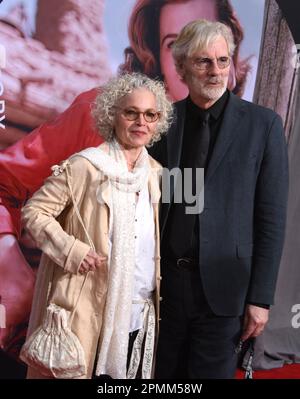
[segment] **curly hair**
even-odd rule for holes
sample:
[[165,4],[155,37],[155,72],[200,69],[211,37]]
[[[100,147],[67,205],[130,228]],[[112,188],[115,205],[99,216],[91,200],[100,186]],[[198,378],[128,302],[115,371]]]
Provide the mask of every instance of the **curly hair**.
[[155,142],[160,140],[161,136],[167,132],[173,118],[173,106],[171,102],[167,97],[165,90],[164,85],[161,81],[152,79],[140,73],[126,73],[110,79],[105,85],[100,88],[100,92],[96,98],[92,111],[92,115],[95,121],[96,128],[105,141],[111,141],[115,135],[114,127],[115,123],[115,108],[121,98],[131,93],[135,90],[143,87],[153,93],[156,99],[157,108],[160,113],[160,118],[158,122],[156,131],[153,136],[150,142],[147,146],[151,146]]
[[[129,72],[139,72],[144,73],[151,78],[163,79],[160,63],[159,28],[160,13],[164,5],[172,3],[182,3],[190,0],[137,0],[130,17],[128,31],[130,46],[124,50],[125,62],[119,68],[120,73]],[[234,39],[235,49],[232,57],[232,61],[235,68],[235,74],[236,84],[232,91],[236,94],[241,97],[244,92],[247,76],[251,68],[249,61],[251,57],[241,60],[239,54],[240,46],[244,36],[242,27],[235,13],[229,0],[215,0],[218,13],[218,21],[227,25],[232,31]]]

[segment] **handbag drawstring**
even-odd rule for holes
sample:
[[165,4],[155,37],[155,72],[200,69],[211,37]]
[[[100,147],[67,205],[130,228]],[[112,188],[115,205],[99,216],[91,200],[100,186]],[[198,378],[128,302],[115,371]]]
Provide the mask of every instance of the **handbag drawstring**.
[[[90,237],[82,219],[79,211],[69,179],[70,179],[70,174],[69,176],[68,169],[69,163],[67,163],[66,168],[66,175],[68,188],[69,188],[74,207],[75,211],[75,212],[84,231],[88,240],[89,244],[92,249],[92,250],[96,252],[94,244]],[[73,309],[71,313],[69,318],[69,322],[70,326],[71,326],[75,312],[85,284],[88,277],[88,275],[90,271],[88,271],[85,275],[84,279],[82,284],[76,301]]]

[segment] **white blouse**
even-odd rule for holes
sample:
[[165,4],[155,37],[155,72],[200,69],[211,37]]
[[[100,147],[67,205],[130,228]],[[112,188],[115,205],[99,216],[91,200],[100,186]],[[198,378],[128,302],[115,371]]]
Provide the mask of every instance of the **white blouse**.
[[[138,194],[135,211],[135,267],[134,276],[133,295],[132,300],[135,301],[144,300],[150,298],[153,294],[155,287],[155,228],[153,208],[147,184]],[[143,321],[142,315],[144,305],[139,303],[133,303],[132,306],[130,328],[129,332],[132,332],[141,328]],[[112,232],[110,228],[109,235],[109,249],[111,252],[112,238]]]

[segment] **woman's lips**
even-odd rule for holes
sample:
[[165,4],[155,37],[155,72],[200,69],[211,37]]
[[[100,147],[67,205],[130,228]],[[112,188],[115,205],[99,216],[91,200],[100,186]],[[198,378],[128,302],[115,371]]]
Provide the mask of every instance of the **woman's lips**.
[[141,131],[135,130],[130,132],[133,134],[139,136],[143,136],[147,134],[148,133]]

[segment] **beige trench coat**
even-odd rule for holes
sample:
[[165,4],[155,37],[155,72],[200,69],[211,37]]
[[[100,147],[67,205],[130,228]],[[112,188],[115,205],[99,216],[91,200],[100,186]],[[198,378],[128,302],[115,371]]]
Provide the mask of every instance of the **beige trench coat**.
[[[62,162],[57,176],[53,175],[48,178],[40,189],[35,193],[22,210],[22,223],[43,253],[38,272],[27,337],[41,324],[48,303],[52,302],[67,309],[72,311],[84,279],[84,275],[78,273],[79,266],[90,249],[86,235],[76,215],[67,182],[68,179],[85,226],[94,244],[97,253],[108,255],[109,210],[110,196],[109,186],[105,184],[101,196],[104,203],[98,203],[96,193],[100,185],[105,179],[104,175],[83,157],[77,156]],[[101,330],[103,311],[106,299],[108,271],[105,267],[89,274],[79,301],[72,324],[72,331],[77,335],[84,349],[88,371],[84,378],[91,378],[97,353],[97,346]],[[159,177],[157,171],[162,168],[154,159],[149,156],[151,168],[148,184],[150,194],[154,209],[156,248],[155,258],[156,276],[156,286],[155,299],[157,326],[158,327],[159,314],[160,266],[158,201],[160,196]],[[28,373],[27,378],[45,378],[32,369]]]

